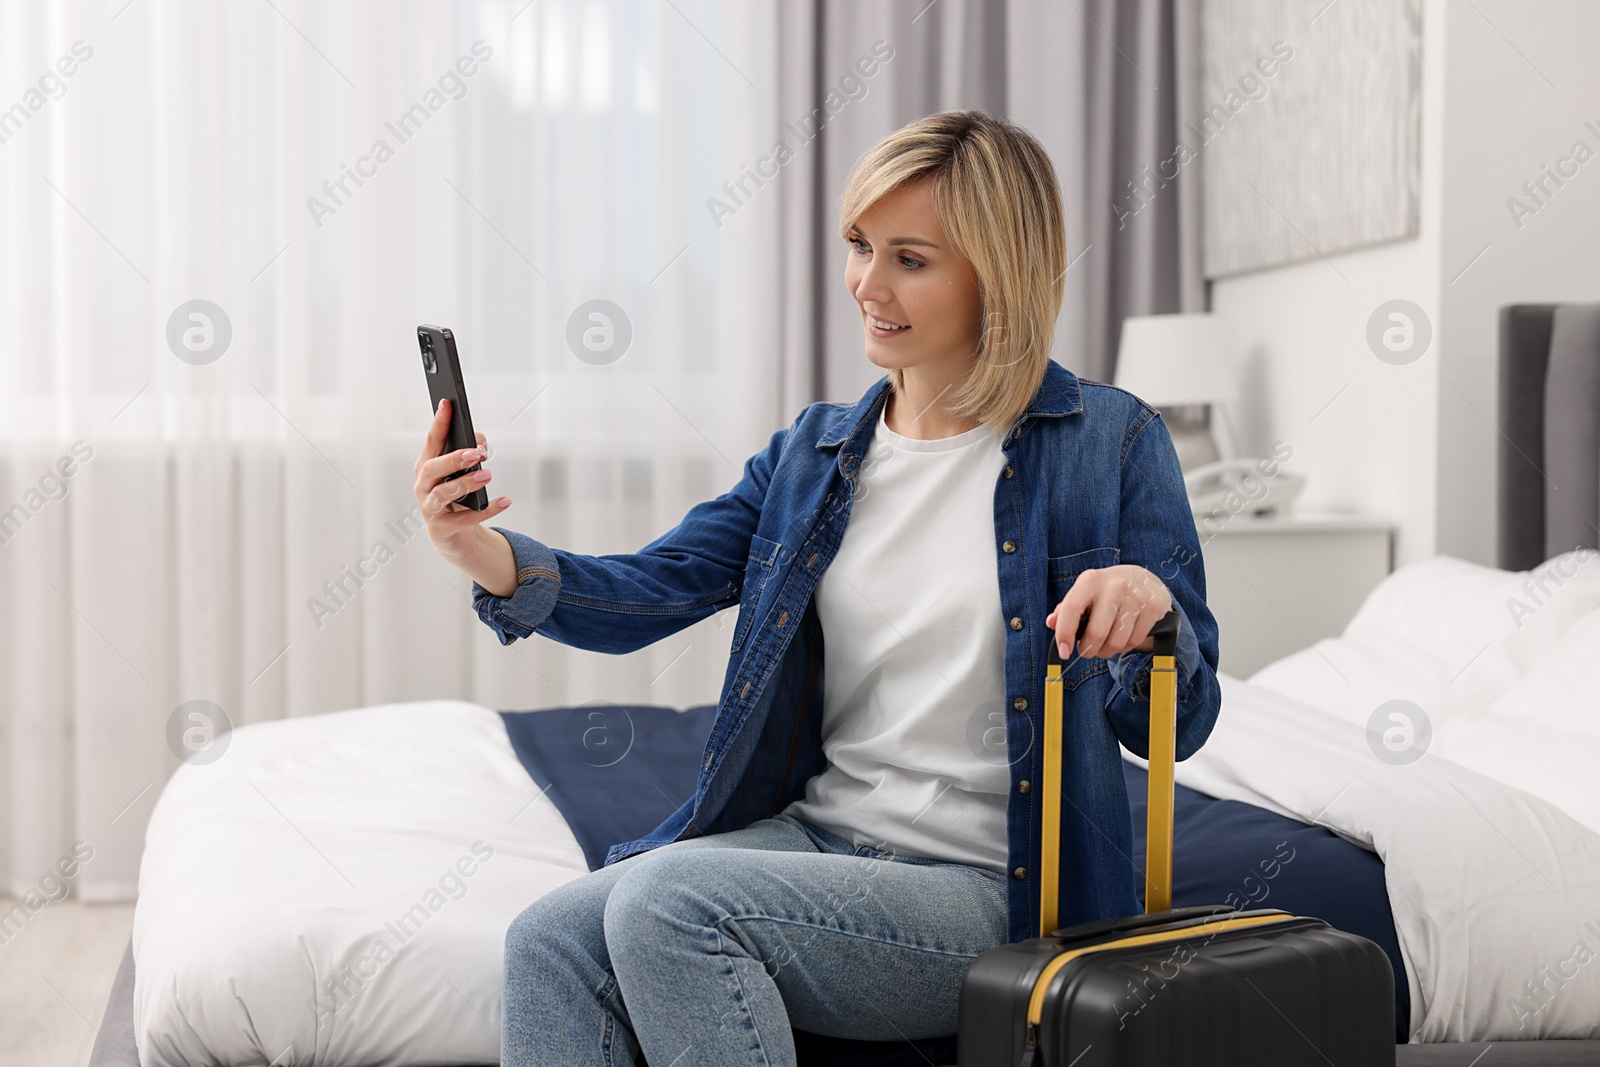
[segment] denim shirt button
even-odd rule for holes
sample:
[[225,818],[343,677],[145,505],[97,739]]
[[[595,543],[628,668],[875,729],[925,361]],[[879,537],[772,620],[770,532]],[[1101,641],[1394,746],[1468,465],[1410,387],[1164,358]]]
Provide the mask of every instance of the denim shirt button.
[[1026,878],[1027,874],[1026,868],[1019,866],[1013,870],[1013,877],[1018,880],[1022,880]]
[[1014,698],[1013,707],[1020,711],[1026,710],[1028,702],[1027,702],[1026,698],[1020,697]]
[[1012,617],[1010,621],[1010,627],[1015,631],[1020,631],[1023,627],[1023,620],[1019,617]]
[[1015,544],[1012,540],[1008,540],[1003,543],[1002,548],[1005,553],[1014,553],[1016,548]]
[[1017,787],[1019,792],[1026,793],[1030,790],[1031,784],[1029,780],[1024,779],[1019,782]]
[[1003,473],[1005,478],[1009,479],[1014,476],[1014,469],[1011,465],[1007,465],[1004,469]]

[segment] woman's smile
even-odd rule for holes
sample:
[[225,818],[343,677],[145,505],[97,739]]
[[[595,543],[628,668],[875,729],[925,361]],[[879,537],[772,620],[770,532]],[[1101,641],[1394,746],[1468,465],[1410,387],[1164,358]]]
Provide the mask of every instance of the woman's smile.
[[895,324],[888,320],[878,318],[869,313],[863,312],[869,333],[875,337],[883,338],[892,337],[907,332],[911,327],[907,324]]

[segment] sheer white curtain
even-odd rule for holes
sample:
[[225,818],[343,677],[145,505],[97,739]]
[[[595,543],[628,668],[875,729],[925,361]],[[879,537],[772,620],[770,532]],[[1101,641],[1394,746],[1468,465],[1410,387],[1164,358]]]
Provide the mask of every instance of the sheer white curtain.
[[[457,332],[475,423],[491,440],[492,493],[514,501],[499,523],[576,552],[632,552],[737,481],[743,461],[794,415],[776,404],[778,192],[767,188],[718,225],[706,202],[770,147],[777,127],[775,10],[743,0],[172,3],[150,0],[44,5],[18,0],[0,8],[0,176],[0,605],[0,887],[20,897],[81,840],[94,850],[75,883],[85,900],[132,897],[146,818],[179,757],[187,701],[210,701],[233,726],[385,702],[450,697],[510,710],[613,700],[681,706],[717,699],[734,611],[627,658],[578,652],[539,638],[503,648],[470,609],[468,578],[439,560],[412,515],[412,468],[430,412],[414,327],[427,321]],[[568,345],[569,321],[588,300],[609,300],[626,314],[632,338],[621,358]]]

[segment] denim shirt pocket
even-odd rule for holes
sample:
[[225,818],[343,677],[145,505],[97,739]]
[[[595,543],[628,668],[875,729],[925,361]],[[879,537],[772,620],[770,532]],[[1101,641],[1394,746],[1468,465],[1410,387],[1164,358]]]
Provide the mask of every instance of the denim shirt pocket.
[[757,607],[767,583],[776,569],[781,543],[764,538],[758,535],[752,535],[739,603],[739,617],[729,653],[737,653],[741,648],[757,614]]
[[[1121,549],[1115,546],[1102,546],[1062,556],[1047,557],[1049,603],[1047,614],[1060,604],[1081,574],[1087,570],[1111,567],[1118,564]],[[1109,669],[1109,660],[1100,657],[1088,658],[1077,655],[1075,650],[1062,678],[1067,690],[1074,690],[1086,679]]]

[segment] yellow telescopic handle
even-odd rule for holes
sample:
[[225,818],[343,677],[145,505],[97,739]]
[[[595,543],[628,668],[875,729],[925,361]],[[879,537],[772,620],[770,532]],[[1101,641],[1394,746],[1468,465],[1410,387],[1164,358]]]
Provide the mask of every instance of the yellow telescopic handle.
[[1059,863],[1063,689],[1062,665],[1056,639],[1051,635],[1045,686],[1043,744],[1044,764],[1041,797],[1042,809],[1040,895],[1040,936],[1046,936],[1058,929]]
[[[1174,609],[1156,623],[1151,632],[1154,642],[1149,687],[1151,711],[1149,750],[1149,794],[1147,810],[1146,912],[1171,908],[1176,696],[1176,648],[1181,615]],[[1062,738],[1063,666],[1053,634],[1048,651],[1044,701],[1040,898],[1040,937],[1058,930],[1060,815]],[[1083,616],[1076,638],[1080,642],[1089,617]]]
[[[1052,636],[1048,653],[1045,691],[1043,752],[1044,756],[1041,831],[1040,920],[1042,937],[1058,930],[1059,862],[1062,736],[1063,666],[1056,641]],[[1090,619],[1086,612],[1079,621],[1074,641],[1074,652],[1082,640]]]
[[1149,679],[1150,717],[1148,756],[1147,845],[1145,907],[1146,913],[1171,909],[1173,850],[1176,692],[1176,648],[1181,615],[1174,609],[1157,622],[1151,633],[1154,639],[1152,663]]

